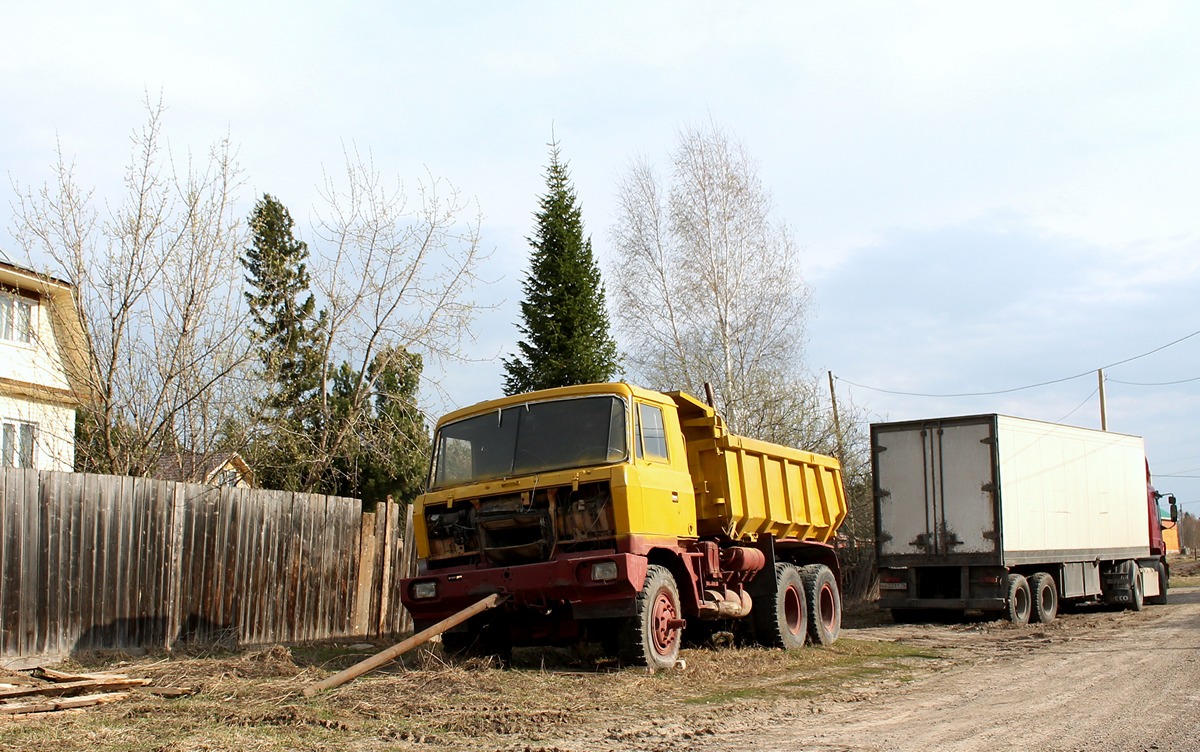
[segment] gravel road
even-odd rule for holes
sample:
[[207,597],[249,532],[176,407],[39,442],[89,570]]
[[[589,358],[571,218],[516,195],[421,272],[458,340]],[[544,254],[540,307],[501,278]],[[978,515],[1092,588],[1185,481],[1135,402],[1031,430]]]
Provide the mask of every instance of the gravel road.
[[1142,612],[1095,611],[1068,615],[1045,627],[981,627],[978,631],[948,626],[885,626],[846,631],[847,636],[921,644],[962,656],[953,667],[902,686],[864,694],[858,701],[780,701],[689,745],[696,750],[754,750],[758,752],[853,750],[867,752],[1044,751],[1133,752],[1148,750],[1196,752],[1200,743],[1200,588],[1172,590],[1169,606],[1149,606]]

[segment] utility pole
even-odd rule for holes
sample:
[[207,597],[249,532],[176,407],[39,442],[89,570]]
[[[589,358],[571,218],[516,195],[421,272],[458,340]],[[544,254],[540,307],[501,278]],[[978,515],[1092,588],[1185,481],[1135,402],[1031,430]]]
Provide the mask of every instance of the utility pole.
[[1106,402],[1104,386],[1105,379],[1103,369],[1098,369],[1099,394],[1101,430],[1107,431]]
[[834,385],[834,377],[831,370],[828,373],[829,384],[831,396],[832,412],[838,451],[838,461],[845,463],[844,451],[842,435]]
[[[834,385],[834,377],[830,369],[828,375],[831,397],[832,415],[836,437],[838,457],[837,458],[844,472],[845,460],[845,454]],[[847,514],[844,527],[848,532],[849,543],[853,549],[857,550],[857,537],[853,517],[853,501],[847,497]]]

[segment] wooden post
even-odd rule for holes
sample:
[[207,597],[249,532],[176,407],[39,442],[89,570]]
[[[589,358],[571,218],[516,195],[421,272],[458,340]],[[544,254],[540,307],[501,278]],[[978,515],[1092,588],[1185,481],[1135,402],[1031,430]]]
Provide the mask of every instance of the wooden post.
[[1099,394],[1101,430],[1107,431],[1106,402],[1104,386],[1104,376],[1103,369],[1098,369]]
[[501,595],[492,594],[470,606],[389,648],[326,679],[310,685],[303,690],[305,697],[311,697],[324,690],[338,687],[366,673],[390,662],[402,654],[476,615],[494,607],[501,602]]
[[834,377],[831,370],[828,373],[829,384],[831,396],[832,412],[837,443],[839,462],[844,462],[844,450],[842,434],[834,384]]
[[[832,410],[832,416],[834,424],[839,463],[844,465],[845,459],[845,453],[842,433],[836,399],[834,376],[831,369],[828,373]],[[848,531],[848,537],[852,546],[857,547],[857,540],[853,518],[853,506],[850,499],[846,499],[846,506],[847,510],[844,528]],[[842,488],[844,489],[844,475]]]
[[377,541],[376,536],[376,513],[365,513],[361,516],[359,538],[360,542],[357,575],[357,583],[355,603],[354,635],[359,636],[369,636],[371,632],[371,608],[372,592],[375,580],[374,567]]

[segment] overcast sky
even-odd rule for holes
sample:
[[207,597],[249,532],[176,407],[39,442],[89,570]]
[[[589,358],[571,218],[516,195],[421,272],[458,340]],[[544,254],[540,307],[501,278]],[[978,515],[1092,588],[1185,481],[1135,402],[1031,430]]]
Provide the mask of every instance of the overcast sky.
[[[145,91],[163,98],[172,149],[199,153],[228,133],[246,173],[245,209],[264,191],[277,195],[303,224],[312,214],[323,169],[338,169],[347,145],[371,152],[378,168],[411,181],[428,171],[452,182],[479,204],[491,283],[476,294],[498,308],[477,325],[471,363],[435,373],[459,405],[500,394],[502,357],[515,347],[520,283],[553,127],[571,171],[600,263],[609,264],[616,181],[637,154],[663,163],[681,127],[710,120],[734,134],[757,160],[779,217],[792,228],[814,296],[806,358],[814,374],[834,371],[840,400],[852,401],[876,419],[907,419],[989,411],[1099,427],[1096,368],[1108,366],[1109,429],[1144,436],[1157,484],[1200,513],[1200,335],[1200,229],[1200,3],[949,3],[349,2],[48,2],[0,4],[0,169],[23,186],[47,180],[57,141],[98,196],[116,195],[132,129],[143,123]],[[5,220],[0,245],[19,260]],[[1008,391],[1078,375],[1054,385]]]

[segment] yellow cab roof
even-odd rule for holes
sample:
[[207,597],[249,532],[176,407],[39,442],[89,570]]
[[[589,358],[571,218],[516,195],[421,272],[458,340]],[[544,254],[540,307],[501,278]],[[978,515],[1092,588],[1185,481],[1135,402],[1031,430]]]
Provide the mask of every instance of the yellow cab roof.
[[437,423],[438,427],[472,416],[522,404],[574,397],[600,395],[613,395],[626,398],[635,397],[645,401],[668,405],[677,404],[681,398],[688,403],[705,409],[709,408],[688,395],[678,392],[667,394],[646,389],[624,382],[611,382],[580,385],[556,388],[508,396],[482,402],[456,410],[442,417]]

